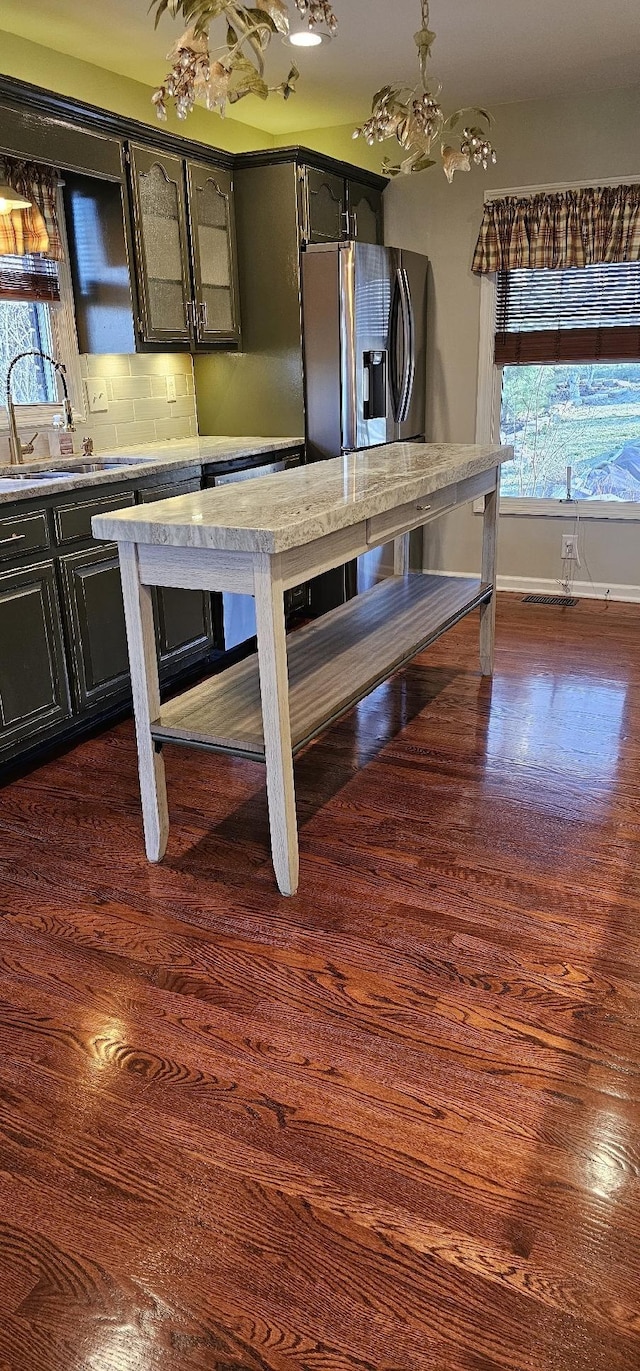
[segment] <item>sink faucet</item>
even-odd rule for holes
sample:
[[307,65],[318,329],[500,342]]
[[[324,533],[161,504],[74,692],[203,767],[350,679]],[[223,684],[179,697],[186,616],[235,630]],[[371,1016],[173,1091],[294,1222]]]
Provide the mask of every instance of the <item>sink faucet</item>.
[[66,368],[62,363],[41,350],[29,350],[18,353],[12,360],[7,373],[6,390],[6,405],[8,414],[10,458],[11,464],[18,464],[22,463],[24,456],[32,452],[37,432],[27,445],[23,445],[20,439],[17,427],[15,408],[11,394],[11,378],[13,370],[17,362],[26,357],[40,357],[49,362],[60,377],[64,395],[63,406],[65,431],[72,431],[74,427],[72,407],[69,398],[66,380]]

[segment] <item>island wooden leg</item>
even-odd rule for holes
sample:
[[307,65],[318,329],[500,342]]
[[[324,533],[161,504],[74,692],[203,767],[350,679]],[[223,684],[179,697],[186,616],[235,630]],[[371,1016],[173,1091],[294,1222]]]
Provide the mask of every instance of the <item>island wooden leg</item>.
[[405,575],[409,570],[409,533],[397,537],[393,542],[394,554],[394,575]]
[[480,663],[482,675],[493,676],[495,633],[498,520],[499,508],[499,486],[484,496],[483,538],[481,579],[483,583],[491,583],[494,588],[491,599],[480,608]]
[[137,546],[132,543],[118,544],[131,675],[146,853],[150,861],[157,862],[162,859],[167,846],[169,826],[164,761],[161,754],[157,752],[151,734],[151,722],[159,716],[160,703],[157,658],[151,593],[151,589],[140,582]]
[[255,567],[255,598],[259,670],[266,765],[266,778],[273,862],[278,886],[283,895],[295,895],[298,885],[299,861],[289,703],[286,637],[283,588],[278,572],[277,558],[262,557]]

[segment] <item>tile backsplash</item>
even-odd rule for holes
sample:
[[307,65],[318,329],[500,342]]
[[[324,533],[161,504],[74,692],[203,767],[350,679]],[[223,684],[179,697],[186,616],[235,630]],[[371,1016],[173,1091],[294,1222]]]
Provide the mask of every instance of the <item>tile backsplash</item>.
[[[85,418],[77,424],[75,443],[79,452],[83,437],[91,437],[97,454],[112,449],[198,435],[192,359],[189,354],[115,355],[85,355],[80,358],[83,393],[81,400]],[[97,413],[89,413],[85,382],[94,378],[104,381],[107,409]],[[49,456],[48,432],[41,431],[34,445],[34,456]],[[10,460],[7,435],[0,432],[0,464]],[[167,376],[173,377],[176,399],[169,402],[167,391]],[[24,439],[32,437],[33,425],[19,428]]]

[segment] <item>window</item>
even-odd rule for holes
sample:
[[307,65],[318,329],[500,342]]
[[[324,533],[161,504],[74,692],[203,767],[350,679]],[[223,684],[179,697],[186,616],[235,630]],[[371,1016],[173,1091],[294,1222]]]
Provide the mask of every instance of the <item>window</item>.
[[543,365],[507,366],[503,369],[500,430],[501,443],[514,446],[514,462],[503,467],[501,493],[506,497],[566,500],[569,468],[571,497],[578,500],[615,502],[628,501],[640,504],[640,362],[559,366]]
[[[6,377],[11,360],[19,352],[35,349],[54,355],[52,323],[48,304],[18,298],[11,299],[0,298],[0,375]],[[12,376],[12,394],[16,404],[36,404],[53,403],[56,399],[56,387],[51,367],[41,359],[33,358],[23,366],[17,365]]]
[[501,441],[514,447],[515,461],[503,468],[501,490],[504,497],[550,501],[566,500],[569,490],[573,500],[640,505],[640,262],[555,270],[524,269],[500,272],[496,276],[495,364],[502,369],[500,416]]
[[[4,404],[7,372],[12,359],[18,352],[34,350],[46,352],[63,362],[67,370],[67,383],[74,408],[79,410],[81,403],[81,386],[71,278],[68,262],[68,251],[64,229],[62,197],[59,196],[59,221],[65,257],[60,263],[35,255],[16,256],[0,255],[0,431],[8,425]],[[18,412],[19,427],[48,425],[60,404],[57,382],[52,367],[41,359],[29,358],[15,367],[12,376],[12,393],[15,403],[22,407]]]

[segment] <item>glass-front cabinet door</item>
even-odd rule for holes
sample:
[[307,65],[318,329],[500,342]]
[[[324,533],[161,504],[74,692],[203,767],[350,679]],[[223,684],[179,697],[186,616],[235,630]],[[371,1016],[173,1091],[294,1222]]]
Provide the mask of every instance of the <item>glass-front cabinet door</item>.
[[206,343],[239,340],[240,332],[232,185],[230,172],[190,161],[187,165],[187,186],[195,294],[194,307],[194,330],[197,343]]
[[188,252],[183,163],[180,158],[130,144],[130,155],[135,243],[136,275],[140,308],[139,329],[143,342],[183,342],[188,346],[192,337],[192,302]]

